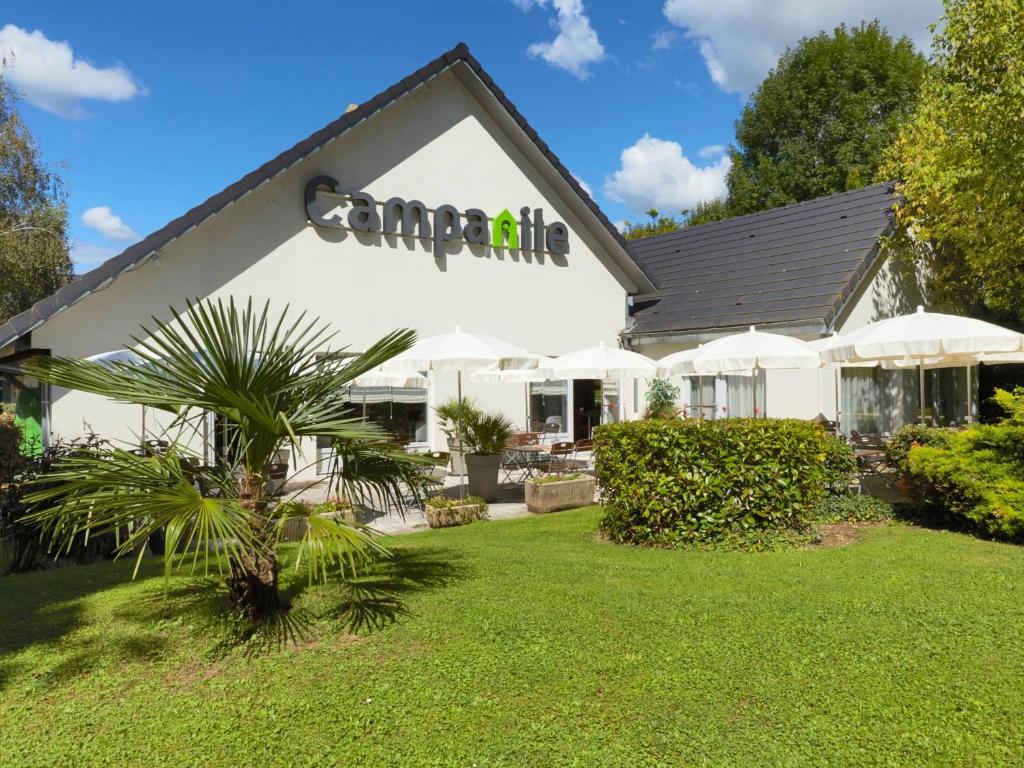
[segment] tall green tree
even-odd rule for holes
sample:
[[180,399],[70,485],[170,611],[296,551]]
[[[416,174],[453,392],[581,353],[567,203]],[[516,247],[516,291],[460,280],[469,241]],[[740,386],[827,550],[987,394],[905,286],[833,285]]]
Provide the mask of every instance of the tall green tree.
[[67,240],[67,210],[64,190],[59,177],[44,165],[32,135],[19,116],[16,95],[0,76],[0,277],[0,323],[23,311],[60,288],[71,279],[72,269]]
[[932,290],[942,302],[963,310],[984,309],[1024,323],[1024,11],[1019,0],[946,0],[946,14],[934,37],[934,63],[926,79],[917,111],[888,153],[881,174],[902,180],[900,187],[904,200],[897,215],[919,247],[913,249],[930,274]]
[[[119,553],[143,552],[150,537],[165,532],[167,572],[180,563],[224,571],[230,604],[248,620],[260,620],[280,610],[277,548],[290,521],[304,517],[307,529],[298,557],[313,577],[326,578],[329,567],[351,568],[385,551],[366,529],[339,518],[321,516],[306,506],[277,496],[267,472],[282,448],[301,454],[304,439],[329,437],[335,450],[331,482],[348,500],[399,504],[409,492],[417,496],[423,484],[422,461],[390,446],[390,436],[356,416],[345,395],[352,380],[408,348],[415,339],[412,331],[394,332],[350,360],[324,354],[334,335],[320,320],[270,313],[267,308],[237,307],[233,301],[190,303],[186,311],[132,338],[143,361],[102,363],[83,359],[40,357],[25,362],[24,371],[44,381],[163,411],[171,416],[169,449],[143,457],[116,446],[77,453],[61,461],[56,472],[46,474],[46,486],[27,499],[37,509],[28,519],[39,524],[57,546],[67,546],[86,532],[129,531],[120,540]],[[208,413],[216,414],[232,438],[212,466],[191,448]]]
[[727,206],[731,215],[740,215],[865,186],[874,180],[884,152],[913,113],[927,62],[906,37],[895,40],[876,21],[851,28],[840,26],[831,33],[803,39],[782,55],[778,64],[752,95],[736,125],[736,143],[731,149],[732,166],[727,178],[728,194]]

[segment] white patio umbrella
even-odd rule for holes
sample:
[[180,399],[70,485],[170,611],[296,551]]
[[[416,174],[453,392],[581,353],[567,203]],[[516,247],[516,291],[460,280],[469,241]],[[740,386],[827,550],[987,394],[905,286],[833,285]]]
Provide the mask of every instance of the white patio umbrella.
[[654,377],[658,375],[658,367],[655,361],[639,353],[616,347],[606,346],[601,341],[597,346],[561,355],[557,357],[551,367],[552,379],[634,379]]
[[[145,365],[149,362],[134,351],[126,349],[117,349],[90,356],[84,359],[98,363],[106,367],[115,367],[115,364],[138,365]],[[140,447],[145,449],[146,433],[146,405],[141,405],[141,422]]]
[[825,359],[841,363],[892,359],[918,359],[1024,352],[1024,335],[982,320],[948,314],[927,312],[920,305],[916,312],[871,323],[842,337],[842,341],[823,351],[822,355]]
[[[486,368],[536,368],[539,357],[503,340],[488,336],[465,333],[458,326],[453,332],[427,337],[419,340],[408,350],[392,358],[380,368],[385,372],[415,372],[436,370],[457,371],[457,395],[460,402],[462,398],[462,374]],[[460,495],[464,484],[464,466],[459,461]],[[457,447],[461,455],[462,447],[462,435],[456,432]]]
[[658,365],[653,360],[639,353],[615,347],[605,346],[602,342],[597,346],[557,356],[551,365],[550,370],[554,379],[568,379],[572,378],[587,379],[644,378],[658,375]]
[[555,358],[540,356],[538,360],[538,366],[534,368],[521,368],[501,369],[495,366],[489,368],[476,371],[470,374],[470,380],[476,383],[520,383],[524,385],[525,411],[529,422],[530,404],[529,400],[530,394],[529,384],[545,382],[554,377],[549,369]]
[[[735,374],[746,371],[752,371],[756,379],[757,371],[767,369],[813,369],[822,367],[821,355],[804,341],[780,334],[761,332],[752,325],[747,332],[722,337],[700,347],[688,362],[696,375],[708,375]],[[756,415],[756,380],[752,386],[753,409]]]
[[551,368],[555,358],[539,356],[536,368],[510,368],[504,369],[494,366],[474,371],[470,375],[470,380],[475,383],[536,383],[546,381],[554,378]]
[[858,329],[843,337],[841,341],[822,351],[823,359],[839,363],[877,361],[900,367],[917,365],[919,372],[919,419],[924,421],[924,372],[926,368],[979,356],[1010,354],[1024,352],[1024,335],[982,320],[941,313],[927,312],[919,305],[916,312],[875,322]]
[[667,378],[678,375],[683,376],[695,375],[695,370],[693,368],[693,359],[701,350],[704,345],[700,345],[694,348],[672,353],[657,361],[659,375]]
[[375,387],[384,388],[415,388],[424,389],[429,386],[429,379],[420,373],[387,372],[378,367],[353,379],[352,384],[363,389],[362,406],[362,416],[366,420],[367,412],[367,389]]

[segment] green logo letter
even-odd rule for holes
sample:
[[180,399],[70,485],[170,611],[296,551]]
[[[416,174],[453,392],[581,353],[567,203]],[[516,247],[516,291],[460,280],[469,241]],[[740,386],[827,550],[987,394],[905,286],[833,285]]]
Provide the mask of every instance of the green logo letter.
[[514,250],[518,250],[519,243],[518,239],[517,222],[508,209],[504,209],[493,221],[492,238],[492,245],[495,249],[504,247],[506,242],[509,249]]

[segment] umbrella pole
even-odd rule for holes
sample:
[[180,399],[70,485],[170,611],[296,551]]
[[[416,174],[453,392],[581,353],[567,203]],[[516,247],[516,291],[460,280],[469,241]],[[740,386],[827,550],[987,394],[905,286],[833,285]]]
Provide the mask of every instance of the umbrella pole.
[[146,440],[146,406],[142,405],[141,442],[141,448],[145,448]]
[[924,400],[925,386],[925,376],[923,364],[923,361],[919,361],[919,375],[918,379],[919,389],[919,420],[922,425],[925,421],[925,404]]
[[365,423],[367,416],[367,402],[366,387],[363,388],[362,418]]
[[752,372],[752,417],[757,419],[756,391],[757,385],[757,368],[755,367]]
[[973,422],[972,401],[973,401],[972,384],[972,365],[966,365],[966,392],[967,398],[966,421],[969,424]]
[[836,430],[837,434],[841,433],[841,372],[842,368],[841,365],[837,365],[835,369],[835,375],[834,379],[835,387],[835,398],[836,404],[835,408],[836,418]]
[[[465,459],[463,449],[461,432],[457,424],[456,429],[456,441],[459,458],[459,473],[460,483],[459,487],[460,499],[464,498],[465,493],[464,486],[464,479]],[[457,397],[460,413],[462,406],[461,368],[457,373]]]

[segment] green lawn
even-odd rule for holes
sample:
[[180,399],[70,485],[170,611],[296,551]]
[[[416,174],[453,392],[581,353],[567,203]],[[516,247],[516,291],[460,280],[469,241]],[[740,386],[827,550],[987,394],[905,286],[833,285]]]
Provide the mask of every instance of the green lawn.
[[593,539],[600,510],[591,509],[414,535],[392,540],[399,560],[379,575],[378,608],[362,616],[384,627],[350,634],[335,616],[346,597],[339,585],[305,591],[305,579],[289,576],[312,637],[284,649],[254,653],[219,648],[225,624],[211,617],[219,602],[185,578],[174,579],[165,599],[157,562],[146,564],[146,578],[126,583],[131,563],[105,564],[0,579],[0,765],[458,765],[462,766],[633,765],[823,766],[1021,765],[1024,750],[1024,549],[948,533],[893,525],[867,529],[858,542],[839,548],[758,554],[636,550]]

